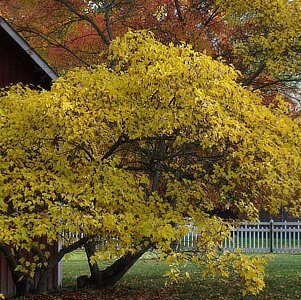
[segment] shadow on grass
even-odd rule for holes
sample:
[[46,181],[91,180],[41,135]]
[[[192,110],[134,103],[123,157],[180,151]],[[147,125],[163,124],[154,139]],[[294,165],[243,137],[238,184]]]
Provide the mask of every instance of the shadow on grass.
[[[179,280],[178,284],[174,283],[172,284],[163,276],[169,267],[164,262],[160,261],[156,255],[152,253],[147,253],[135,264],[115,287],[106,291],[94,292],[90,291],[86,291],[86,299],[93,295],[88,296],[89,293],[94,293],[93,299],[139,299],[141,300],[152,299],[244,299],[248,300],[275,299],[289,299],[293,300],[297,299],[301,299],[301,254],[274,254],[266,267],[266,287],[263,292],[256,296],[242,296],[242,290],[237,286],[235,281],[214,276],[209,276],[202,280],[200,274],[200,269],[191,263],[181,267],[191,275],[190,279],[187,278]],[[74,288],[76,284],[76,278],[83,275],[89,275],[89,270],[84,251],[76,251],[68,260],[63,262],[63,287],[68,288]],[[98,264],[102,269],[111,264],[111,261],[104,261]],[[116,298],[110,298],[110,295]],[[77,297],[77,300],[82,299]]]

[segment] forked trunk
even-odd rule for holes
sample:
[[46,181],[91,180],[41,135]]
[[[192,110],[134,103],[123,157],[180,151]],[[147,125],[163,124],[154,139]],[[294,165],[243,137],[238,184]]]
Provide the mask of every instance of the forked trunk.
[[142,249],[133,254],[128,252],[116,261],[110,266],[105,269],[100,271],[96,262],[91,266],[90,259],[95,253],[95,249],[96,243],[93,241],[86,244],[85,248],[89,264],[91,273],[91,277],[85,276],[80,276],[77,281],[79,289],[80,288],[90,287],[98,289],[102,289],[114,286],[126,273],[135,263],[142,255],[152,247],[151,245],[145,246],[141,246]]

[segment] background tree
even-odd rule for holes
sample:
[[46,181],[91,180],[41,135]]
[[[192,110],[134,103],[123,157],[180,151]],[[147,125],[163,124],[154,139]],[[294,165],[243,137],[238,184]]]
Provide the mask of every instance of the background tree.
[[[87,284],[102,288],[114,285],[146,250],[154,248],[165,254],[167,262],[176,263],[190,259],[197,263],[206,265],[203,276],[210,272],[236,276],[245,283],[246,291],[256,293],[264,287],[262,259],[226,252],[220,256],[219,247],[231,228],[230,224],[216,217],[211,217],[204,212],[220,205],[229,206],[255,220],[258,212],[257,207],[263,207],[273,213],[289,200],[293,202],[296,215],[300,206],[300,125],[298,120],[287,117],[290,107],[279,98],[277,106],[272,110],[261,105],[261,98],[236,82],[238,74],[234,69],[195,51],[189,46],[165,45],[157,41],[151,33],[143,31],[139,33],[128,32],[125,37],[111,42],[109,60],[116,62],[115,70],[108,69],[104,63],[93,69],[84,68],[70,72],[55,82],[51,91],[32,91],[26,88],[15,87],[2,96],[0,103],[0,146],[1,160],[0,221],[3,227],[0,236],[2,252],[11,244],[17,250],[23,248],[36,254],[35,263],[30,263],[17,254],[19,267],[11,269],[20,282],[19,289],[24,292],[30,283],[29,276],[39,269],[44,271],[35,293],[42,292],[46,276],[64,255],[84,244],[92,276],[79,279],[80,286]],[[188,256],[177,247],[180,236],[189,231],[186,218],[190,218],[200,234],[197,249]],[[35,242],[42,235],[47,237],[47,242],[63,241],[64,246],[58,255],[49,260],[43,244]],[[119,258],[105,270],[99,270],[95,260],[109,256]],[[76,242],[73,233],[83,233],[83,238]],[[179,274],[174,267],[170,273],[172,279]],[[233,198],[220,197],[230,192]],[[14,253],[7,254],[8,264]]]
[[225,23],[220,16],[220,11],[214,7],[214,1],[204,1],[197,3],[186,1],[157,0],[150,2],[135,0],[92,1],[74,0],[53,0],[46,2],[37,0],[25,3],[21,0],[1,0],[1,14],[10,21],[17,31],[22,32],[36,49],[41,49],[42,53],[53,65],[61,70],[68,69],[78,65],[94,65],[100,62],[99,54],[103,51],[107,53],[109,44],[113,37],[122,36],[126,33],[128,28],[137,30],[144,29],[151,29],[161,41],[167,44],[171,42],[178,44],[183,41],[193,43],[197,50],[213,51],[213,45],[219,38],[221,33],[225,33]]
[[130,0],[95,0],[91,1],[77,0],[54,0],[46,1],[1,0],[1,13],[14,27],[17,31],[22,32],[35,49],[40,49],[42,55],[56,67],[60,72],[78,66],[96,65],[105,60],[106,55],[101,58],[99,54],[107,54],[109,44],[113,38],[123,36],[129,27],[133,30],[150,29],[154,32],[156,38],[166,45],[172,42],[176,44],[183,42],[193,45],[193,50],[207,53],[215,59],[221,57],[227,64],[232,65],[241,72],[241,76],[236,79],[244,85],[262,90],[266,102],[270,103],[279,92],[291,95],[293,91],[296,96],[300,70],[300,29],[298,25],[300,21],[300,1],[291,1],[269,0],[260,1],[194,0],[158,0],[152,1]]

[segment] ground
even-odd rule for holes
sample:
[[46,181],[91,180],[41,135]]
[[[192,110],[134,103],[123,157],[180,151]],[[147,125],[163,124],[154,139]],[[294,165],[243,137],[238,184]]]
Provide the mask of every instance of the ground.
[[[96,300],[111,299],[134,300],[134,299],[141,300],[148,300],[155,299],[153,300],[168,299],[178,299],[177,297],[175,298],[169,293],[165,293],[164,291],[159,291],[155,292],[153,289],[143,288],[139,288],[139,290],[130,289],[124,288],[114,288],[116,289],[111,289],[99,291],[90,291],[86,290],[82,291],[74,289],[68,290],[64,290],[59,293],[52,293],[39,295],[35,296],[30,296],[29,299],[34,300]],[[195,298],[190,298],[191,300]]]
[[[191,264],[182,267],[191,273],[191,279],[184,278],[177,284],[169,282],[165,285],[167,278],[163,276],[169,266],[158,260],[156,256],[152,254],[147,254],[134,265],[116,286],[110,289],[98,291],[82,290],[75,289],[76,282],[76,278],[89,273],[89,268],[85,259],[85,255],[84,251],[75,251],[68,260],[63,261],[63,290],[51,292],[35,296],[30,296],[29,300],[105,300],[103,299],[138,300],[206,300],[210,299],[219,300],[294,300],[301,299],[301,253],[276,253],[271,256],[266,267],[266,287],[263,292],[256,296],[247,295],[243,298],[241,288],[237,286],[235,281],[217,277],[209,276],[203,280],[200,280],[199,269]],[[112,262],[108,261],[100,263],[100,267],[104,267]]]

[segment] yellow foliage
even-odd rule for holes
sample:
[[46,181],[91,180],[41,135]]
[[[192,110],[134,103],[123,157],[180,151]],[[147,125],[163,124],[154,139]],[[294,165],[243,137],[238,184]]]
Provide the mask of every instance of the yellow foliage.
[[236,44],[236,52],[242,55],[243,60],[246,65],[250,64],[258,68],[263,67],[264,73],[273,77],[278,80],[287,78],[286,76],[298,77],[300,73],[300,52],[297,50],[300,46],[300,38],[301,30],[299,25],[301,20],[300,7],[301,3],[300,0],[293,1],[273,0],[248,1],[234,0],[218,0],[216,5],[220,5],[225,11],[228,20],[233,26],[248,22],[254,29],[246,30],[245,38],[241,42]]
[[[110,70],[104,64],[92,69],[79,69],[58,80],[50,91],[33,91],[26,87],[14,86],[0,101],[0,222],[2,226],[0,241],[30,250],[37,237],[46,236],[48,244],[59,241],[66,245],[73,244],[77,233],[96,239],[100,257],[117,257],[129,251],[134,252],[149,243],[156,244],[157,249],[170,253],[172,243],[189,230],[185,217],[190,216],[199,233],[198,249],[202,251],[202,257],[192,256],[193,262],[207,265],[204,276],[209,272],[229,276],[230,271],[236,274],[246,283],[246,291],[256,293],[264,286],[262,258],[246,258],[241,254],[227,253],[221,256],[217,250],[221,241],[230,234],[231,226],[220,219],[203,213],[217,207],[227,206],[246,214],[252,220],[256,220],[259,206],[274,212],[290,200],[297,209],[300,205],[300,146],[301,134],[299,120],[287,117],[284,104],[273,110],[262,106],[257,94],[245,89],[234,81],[239,75],[234,69],[205,55],[193,51],[190,46],[166,46],[155,40],[150,32],[143,31],[138,33],[128,32],[125,37],[111,42],[111,59],[116,59],[116,70]],[[184,257],[171,253],[166,262],[185,261]],[[178,279],[178,271],[175,267],[170,274],[174,279]],[[41,243],[40,249],[45,251],[45,246]],[[47,259],[51,253],[43,252]],[[30,275],[36,270],[33,264]],[[95,262],[97,257],[92,257],[90,261]]]

